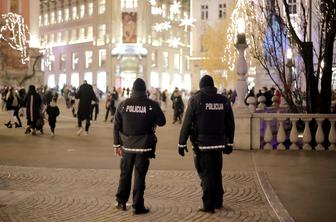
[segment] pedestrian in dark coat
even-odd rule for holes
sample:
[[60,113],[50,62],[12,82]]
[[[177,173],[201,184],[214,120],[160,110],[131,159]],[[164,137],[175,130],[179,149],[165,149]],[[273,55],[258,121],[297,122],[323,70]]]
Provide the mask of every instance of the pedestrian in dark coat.
[[79,100],[77,116],[78,120],[78,126],[79,130],[77,131],[77,135],[81,135],[82,131],[83,131],[82,126],[82,121],[86,119],[85,134],[86,135],[87,135],[89,130],[90,124],[91,105],[92,101],[97,101],[97,99],[94,92],[93,87],[85,81],[84,82],[84,83],[80,86],[78,91],[76,94],[75,98]]
[[28,92],[25,100],[28,102],[25,102],[26,106],[26,110],[27,122],[28,127],[26,131],[26,133],[30,133],[31,130],[33,130],[32,134],[34,135],[36,134],[37,122],[37,121],[41,119],[41,110],[42,100],[40,96],[36,91],[36,89],[34,85],[30,85],[29,88]]
[[187,151],[187,139],[190,137],[195,153],[194,160],[196,169],[201,180],[201,184],[203,192],[202,201],[203,199],[203,207],[199,210],[204,212],[213,213],[215,209],[219,209],[223,207],[223,196],[224,192],[222,184],[222,153],[228,154],[232,152],[232,146],[234,135],[235,125],[230,101],[225,96],[218,94],[211,76],[205,74],[200,81],[200,91],[190,98],[188,106],[180,133],[178,151],[181,156],[184,156],[184,152]]
[[184,109],[184,104],[180,91],[178,91],[178,90],[174,92],[173,99],[173,103],[174,117],[173,124],[179,121],[180,125],[182,120]]
[[52,99],[52,100],[49,105],[48,105],[46,109],[46,113],[48,114],[48,121],[50,128],[51,132],[51,136],[54,136],[56,124],[56,120],[60,113],[59,109],[57,105],[57,99],[58,95],[56,94],[55,94]]
[[134,169],[133,204],[134,212],[136,214],[144,214],[149,212],[149,209],[144,206],[144,201],[145,179],[149,166],[149,158],[155,158],[155,149],[157,141],[154,130],[157,125],[161,126],[165,125],[166,121],[165,117],[158,103],[148,98],[146,92],[146,87],[145,82],[139,78],[134,81],[131,97],[120,103],[120,104],[115,115],[114,128],[114,142],[115,154],[118,156],[122,156],[120,167],[121,171],[118,190],[116,195],[117,205],[117,209],[126,210],[126,203],[129,198],[131,186],[133,167]]

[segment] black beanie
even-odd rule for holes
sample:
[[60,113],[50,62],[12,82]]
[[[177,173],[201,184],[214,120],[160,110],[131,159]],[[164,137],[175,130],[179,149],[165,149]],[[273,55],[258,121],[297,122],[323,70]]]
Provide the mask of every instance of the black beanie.
[[200,88],[209,87],[214,87],[214,82],[212,77],[208,75],[204,75],[200,80],[199,86]]
[[145,92],[146,90],[146,85],[143,79],[139,78],[138,78],[134,81],[132,89],[135,91],[141,91]]

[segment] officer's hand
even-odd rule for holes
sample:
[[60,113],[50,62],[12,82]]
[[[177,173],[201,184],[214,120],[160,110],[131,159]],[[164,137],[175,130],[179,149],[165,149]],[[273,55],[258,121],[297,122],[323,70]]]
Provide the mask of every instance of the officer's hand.
[[115,156],[119,156],[118,157],[122,156],[122,154],[121,147],[118,147],[114,148],[114,150]]
[[223,149],[223,153],[228,155],[228,154],[232,153],[233,149],[232,145],[225,145],[225,148]]
[[188,150],[186,146],[184,147],[179,147],[178,150],[179,156],[180,154],[183,158],[184,154],[185,156],[184,151],[188,152]]

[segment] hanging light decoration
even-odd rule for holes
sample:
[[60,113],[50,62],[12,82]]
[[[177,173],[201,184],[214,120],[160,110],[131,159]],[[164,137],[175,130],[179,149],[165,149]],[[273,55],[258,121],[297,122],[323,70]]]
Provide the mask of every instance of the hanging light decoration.
[[20,52],[21,60],[22,64],[24,64],[29,61],[29,59],[27,47],[29,43],[26,37],[30,34],[29,33],[28,29],[24,22],[24,18],[20,15],[13,13],[9,12],[11,13],[3,14],[1,15],[4,22],[0,29],[0,40],[3,40],[8,43],[8,44],[11,48]]

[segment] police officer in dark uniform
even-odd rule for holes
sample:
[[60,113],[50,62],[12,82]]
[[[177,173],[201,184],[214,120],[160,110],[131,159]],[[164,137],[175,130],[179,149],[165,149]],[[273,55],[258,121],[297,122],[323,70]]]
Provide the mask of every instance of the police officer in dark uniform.
[[214,213],[215,209],[219,209],[223,207],[223,195],[222,176],[221,172],[222,168],[222,153],[229,154],[232,152],[232,147],[235,127],[233,114],[230,102],[225,96],[218,94],[211,76],[206,75],[201,78],[199,85],[201,89],[195,95],[190,98],[188,106],[180,133],[178,149],[179,155],[184,156],[184,151],[188,152],[187,145],[187,139],[190,138],[195,154],[194,160],[196,169],[201,180],[201,184],[203,192],[202,201],[203,199],[203,207],[198,210],[209,213]]
[[155,148],[157,140],[154,131],[156,126],[162,126],[166,124],[166,119],[158,103],[148,98],[146,92],[146,86],[144,80],[137,78],[133,85],[131,97],[120,103],[120,104],[115,115],[114,128],[114,144],[115,154],[118,156],[122,156],[120,166],[121,171],[120,176],[119,185],[116,196],[117,204],[116,208],[125,211],[127,202],[130,194],[133,168],[134,168],[133,204],[134,214],[144,214],[149,212],[149,209],[144,206],[145,177],[149,167],[149,158],[155,158]]

